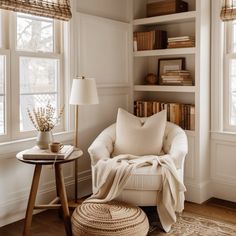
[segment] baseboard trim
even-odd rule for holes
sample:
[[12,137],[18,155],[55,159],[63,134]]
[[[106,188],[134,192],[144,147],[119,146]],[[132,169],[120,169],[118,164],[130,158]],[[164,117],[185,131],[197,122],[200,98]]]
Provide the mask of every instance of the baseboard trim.
[[[204,202],[213,197],[229,201],[236,202],[236,186],[231,185],[226,183],[221,183],[214,180],[212,181],[206,181],[202,183],[184,182],[187,190],[185,194],[186,200],[192,202],[200,204]],[[12,201],[12,200],[0,205],[0,227],[22,219],[25,217],[25,212],[27,204],[28,198],[28,193],[23,197],[17,198]],[[90,195],[92,192],[92,178],[90,170],[86,170],[79,174],[78,183],[78,196],[79,198]],[[48,202],[55,197],[55,187],[53,188],[42,189],[38,194],[38,199],[43,202]],[[66,183],[67,193],[69,199],[73,199],[74,193],[74,182],[75,181],[71,180]],[[34,214],[36,214],[40,211],[35,211]]]
[[185,196],[186,200],[192,202],[200,204],[206,201],[212,197],[213,197],[212,192],[211,185],[211,181],[206,181],[200,184],[198,183],[185,182],[185,185],[187,190],[185,194]]
[[212,187],[213,196],[216,198],[217,198],[233,202],[236,202],[236,186],[229,183],[230,184],[215,181],[214,179],[211,183]]
[[[28,200],[28,196],[29,192],[27,192],[24,197],[16,198],[12,200],[0,205],[0,227],[14,222],[19,220],[24,219]],[[88,170],[79,174],[78,183],[78,198],[79,198],[90,195],[92,192],[92,183],[91,172],[92,171]],[[50,202],[55,196],[55,191],[56,191],[55,187],[52,188],[42,189],[38,192],[37,199],[41,202]],[[65,187],[66,185],[68,199],[73,199],[74,193],[74,182],[73,180],[65,183]],[[41,211],[33,211],[35,215]]]

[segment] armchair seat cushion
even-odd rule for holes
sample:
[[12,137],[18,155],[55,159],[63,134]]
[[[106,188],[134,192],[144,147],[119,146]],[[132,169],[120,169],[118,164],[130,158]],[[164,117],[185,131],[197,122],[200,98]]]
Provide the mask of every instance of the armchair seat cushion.
[[150,166],[144,166],[146,167],[136,168],[132,171],[131,175],[126,184],[124,188],[124,189],[141,190],[160,190],[161,186],[161,179],[162,177],[161,168],[157,170],[158,169],[154,169]]
[[[161,168],[157,169],[154,169],[150,166],[143,166],[145,167],[137,168],[133,169],[129,178],[124,188],[124,190],[128,190],[145,191],[156,191],[161,189],[162,179],[162,175]],[[97,188],[97,184],[95,180],[93,182],[93,192],[96,192]],[[182,171],[183,170],[179,169],[177,171],[180,177],[182,175]],[[93,166],[92,169],[94,168]]]

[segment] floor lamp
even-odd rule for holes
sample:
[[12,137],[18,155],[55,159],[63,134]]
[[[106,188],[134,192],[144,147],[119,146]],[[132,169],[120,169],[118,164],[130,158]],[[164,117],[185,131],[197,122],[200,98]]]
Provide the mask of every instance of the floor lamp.
[[[75,128],[74,147],[78,149],[78,126],[79,110],[79,106],[84,105],[88,105],[97,104],[99,103],[98,98],[96,84],[95,79],[91,78],[86,78],[84,76],[80,77],[75,77],[77,78],[73,80],[71,91],[69,104],[70,103],[71,105],[75,105]],[[74,170],[75,186],[75,203],[77,203],[77,185],[78,183],[77,178],[78,158],[75,162]]]

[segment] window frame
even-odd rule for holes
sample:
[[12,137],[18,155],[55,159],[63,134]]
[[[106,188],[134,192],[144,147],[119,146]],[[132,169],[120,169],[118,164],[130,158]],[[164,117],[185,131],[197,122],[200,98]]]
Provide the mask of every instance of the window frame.
[[5,57],[5,109],[4,113],[5,119],[5,134],[0,135],[0,142],[8,141],[11,136],[11,128],[10,109],[10,104],[11,96],[10,83],[11,85],[10,76],[10,51],[5,49],[1,49],[0,47],[0,55],[6,56]]
[[223,88],[224,93],[223,98],[223,126],[223,130],[227,132],[236,132],[236,125],[232,125],[230,119],[231,121],[231,118],[232,96],[231,88],[232,84],[230,73],[231,69],[231,60],[234,59],[236,60],[236,50],[234,53],[233,50],[233,22],[227,22],[225,23],[224,32],[224,46],[223,67],[223,76],[224,74],[223,80],[223,84],[224,90]]
[[[1,22],[0,20],[1,28],[8,33],[2,38],[2,45],[0,45],[0,55],[4,55],[6,59],[6,111],[5,115],[6,127],[6,134],[0,135],[0,146],[7,142],[14,142],[23,139],[35,137],[37,131],[20,131],[20,89],[19,85],[20,81],[19,64],[21,56],[26,57],[45,58],[58,60],[58,81],[57,85],[58,103],[58,109],[65,105],[66,97],[68,92],[66,90],[65,72],[69,70],[64,67],[69,66],[65,63],[64,56],[64,49],[65,45],[64,41],[65,33],[66,23],[54,20],[54,52],[44,52],[40,51],[36,52],[17,50],[16,45],[17,33],[16,28],[17,30],[17,13],[4,10],[0,10]],[[65,121],[70,121],[69,116],[64,113],[59,125],[53,129],[53,133],[67,132],[71,125],[66,124]],[[64,110],[69,110],[66,106]],[[13,95],[17,93],[17,97]],[[9,29],[9,25],[12,27]]]

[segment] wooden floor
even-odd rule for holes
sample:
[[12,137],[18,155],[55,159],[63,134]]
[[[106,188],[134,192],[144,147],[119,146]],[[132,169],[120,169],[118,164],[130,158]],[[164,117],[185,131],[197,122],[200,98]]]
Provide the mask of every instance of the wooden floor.
[[[207,202],[201,205],[187,202],[185,204],[185,210],[189,212],[195,213],[200,215],[215,219],[217,219],[235,224],[236,224],[236,203],[233,203],[216,199],[212,199]],[[60,218],[56,210],[49,210],[33,216],[33,220],[32,224],[31,233],[32,236],[65,236],[65,234],[63,222]],[[11,224],[0,228],[0,236],[22,236],[23,228],[23,220],[16,222]]]

